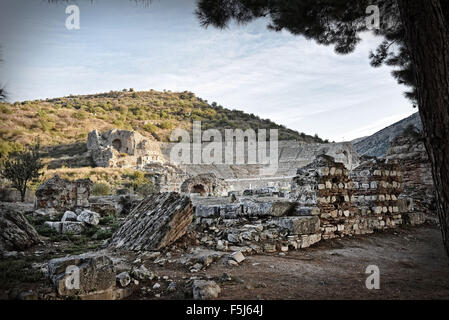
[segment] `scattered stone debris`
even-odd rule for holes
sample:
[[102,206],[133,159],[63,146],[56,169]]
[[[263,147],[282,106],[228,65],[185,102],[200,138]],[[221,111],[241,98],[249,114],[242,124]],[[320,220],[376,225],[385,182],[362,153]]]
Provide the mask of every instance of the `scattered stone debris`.
[[191,202],[188,197],[173,193],[161,193],[152,195],[143,200],[129,215],[121,226],[116,232],[111,239],[110,246],[119,249],[155,251],[165,247],[171,244],[185,234],[193,218],[193,211]]
[[131,275],[135,278],[139,280],[153,280],[156,276],[154,273],[147,269],[144,265],[140,265],[140,267],[138,268],[133,268],[131,272]]

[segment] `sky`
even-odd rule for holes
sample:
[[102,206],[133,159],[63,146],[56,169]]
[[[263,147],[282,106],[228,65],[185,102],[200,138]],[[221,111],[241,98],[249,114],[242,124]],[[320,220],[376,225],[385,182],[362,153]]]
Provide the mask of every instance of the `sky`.
[[[132,88],[138,91],[150,90],[192,91],[197,96],[230,109],[238,109],[284,125],[289,128],[334,141],[347,141],[372,134],[408,116],[417,111],[403,95],[406,88],[398,85],[387,67],[370,68],[368,54],[382,40],[366,33],[356,51],[349,55],[337,55],[332,47],[321,46],[312,41],[284,32],[273,32],[266,28],[266,21],[261,19],[244,26],[232,24],[225,30],[201,27],[194,13],[196,0],[154,0],[148,5],[130,0],[81,0],[51,4],[46,0],[1,0],[0,5],[0,43],[3,62],[0,66],[0,83],[6,86],[10,102],[104,92]],[[76,4],[80,10],[80,30],[68,30],[65,25],[67,17],[66,6]]]

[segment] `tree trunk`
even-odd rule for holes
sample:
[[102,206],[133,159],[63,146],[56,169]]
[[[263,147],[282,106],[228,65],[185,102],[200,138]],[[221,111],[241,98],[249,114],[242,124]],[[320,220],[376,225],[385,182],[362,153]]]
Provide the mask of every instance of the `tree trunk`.
[[21,202],[25,202],[26,190],[26,186],[24,189],[20,190],[21,198]]
[[438,214],[440,222],[444,245],[449,256],[449,128],[449,28],[445,19],[440,1],[447,0],[397,0],[406,34],[406,43],[414,66],[417,84],[419,111],[422,120],[426,146],[432,166],[432,172],[436,190]]

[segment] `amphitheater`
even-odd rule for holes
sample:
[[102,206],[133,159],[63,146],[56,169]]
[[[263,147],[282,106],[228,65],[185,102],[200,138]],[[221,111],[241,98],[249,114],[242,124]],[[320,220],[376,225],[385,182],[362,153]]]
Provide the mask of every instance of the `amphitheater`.
[[[232,164],[209,164],[199,164],[186,163],[176,164],[177,169],[183,172],[171,177],[164,176],[165,183],[162,187],[162,191],[179,191],[182,184],[186,178],[200,175],[209,174],[223,180],[227,186],[227,191],[240,191],[265,187],[274,187],[278,189],[290,189],[292,180],[296,175],[297,169],[312,163],[320,155],[327,155],[333,157],[336,162],[343,163],[347,169],[352,170],[360,164],[359,158],[351,143],[313,144],[308,144],[295,141],[278,141],[278,161],[276,173],[268,175],[261,175],[260,170],[264,166],[257,164],[248,164],[248,144],[245,145],[244,164],[237,164],[235,152]],[[166,168],[173,165],[170,156],[173,149],[178,143],[164,143],[147,140],[136,132],[116,129],[101,134],[94,130],[89,134],[88,143],[88,149],[96,165],[104,167],[133,167],[148,171],[153,171],[157,163],[162,174],[166,174]],[[190,158],[193,158],[193,148],[190,148]],[[206,148],[209,143],[203,143],[201,148]],[[266,149],[269,150],[269,142]],[[222,155],[225,151],[223,146]]]

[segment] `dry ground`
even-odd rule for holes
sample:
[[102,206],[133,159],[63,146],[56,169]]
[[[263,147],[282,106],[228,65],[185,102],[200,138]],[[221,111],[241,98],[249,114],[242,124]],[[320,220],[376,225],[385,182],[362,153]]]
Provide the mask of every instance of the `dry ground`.
[[[449,261],[444,251],[439,230],[434,226],[423,226],[417,228],[401,229],[364,236],[327,241],[322,242],[312,248],[288,253],[286,256],[272,255],[249,256],[240,267],[232,268],[215,263],[204,274],[218,278],[224,271],[240,281],[221,284],[222,292],[219,299],[392,299],[449,299]],[[380,269],[381,290],[368,290],[365,286],[366,275],[365,271],[368,265],[377,265]],[[178,270],[170,270],[160,268],[157,272],[169,275],[175,279],[183,275]]]

